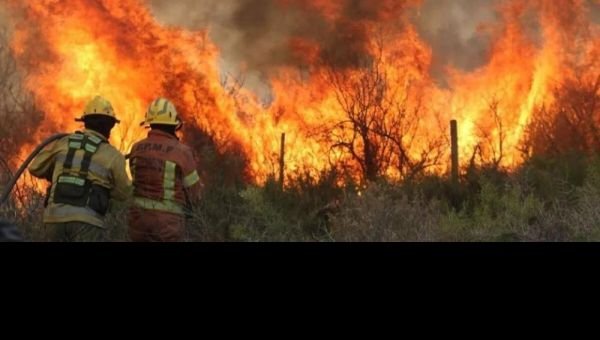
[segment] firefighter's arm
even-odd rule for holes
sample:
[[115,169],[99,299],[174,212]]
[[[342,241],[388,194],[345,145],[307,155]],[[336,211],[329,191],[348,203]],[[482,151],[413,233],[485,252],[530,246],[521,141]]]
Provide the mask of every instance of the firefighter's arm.
[[44,179],[52,181],[53,174],[55,162],[57,151],[57,147],[58,141],[56,141],[51,144],[42,150],[34,159],[29,167],[29,171],[31,175],[37,178]]
[[192,153],[190,160],[183,168],[183,183],[188,197],[190,201],[194,201],[200,198],[201,191],[203,187],[203,184],[197,170],[197,157]]
[[131,182],[128,175],[126,171],[126,162],[125,157],[120,154],[115,158],[112,164],[111,170],[113,175],[114,183],[114,187],[111,193],[111,198],[120,201],[126,201],[130,196],[132,192],[132,187]]
[[184,178],[184,187],[189,197],[192,201],[200,198],[200,194],[203,186],[198,173],[196,169],[188,173]]

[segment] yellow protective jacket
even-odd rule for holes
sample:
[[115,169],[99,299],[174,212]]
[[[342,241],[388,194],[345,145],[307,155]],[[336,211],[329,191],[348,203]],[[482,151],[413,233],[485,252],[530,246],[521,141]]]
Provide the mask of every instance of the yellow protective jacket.
[[[65,204],[58,204],[53,201],[54,193],[59,176],[63,173],[63,168],[69,148],[69,137],[64,137],[45,148],[33,161],[28,170],[33,176],[51,181],[52,185],[50,196],[44,215],[44,223],[84,222],[99,227],[104,228],[104,217],[88,207],[78,207]],[[91,160],[87,177],[92,183],[104,187],[110,191],[110,198],[120,201],[124,201],[128,199],[132,192],[131,182],[127,174],[125,157],[116,149],[110,145],[104,136],[92,130],[84,130],[83,134],[97,138],[104,141],[94,154]],[[84,156],[84,150],[76,150],[71,170],[76,171],[80,169]]]

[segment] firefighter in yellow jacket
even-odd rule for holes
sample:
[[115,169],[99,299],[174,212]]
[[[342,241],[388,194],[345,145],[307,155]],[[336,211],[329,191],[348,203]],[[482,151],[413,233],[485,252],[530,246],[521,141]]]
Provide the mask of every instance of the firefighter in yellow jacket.
[[76,120],[85,124],[84,132],[76,132],[55,142],[44,149],[34,160],[28,170],[33,176],[51,181],[51,185],[44,214],[44,222],[49,241],[67,242],[76,241],[106,241],[106,231],[103,219],[108,210],[110,198],[124,202],[130,194],[131,183],[125,169],[126,163],[125,157],[108,142],[111,131],[118,122],[112,104],[102,97],[96,97],[86,107],[82,117]]

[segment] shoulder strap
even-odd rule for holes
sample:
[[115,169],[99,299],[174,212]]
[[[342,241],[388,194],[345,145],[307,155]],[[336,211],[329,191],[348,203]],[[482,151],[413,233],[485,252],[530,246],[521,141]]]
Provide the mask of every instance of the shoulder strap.
[[85,141],[85,136],[82,132],[77,132],[68,137],[68,149],[67,156],[63,165],[63,169],[66,171],[70,171],[72,169],[74,157],[77,150],[79,150],[82,148]]
[[93,155],[97,152],[100,146],[103,142],[103,140],[97,137],[93,136],[85,136],[84,150],[85,154],[81,165],[80,173],[82,177],[87,177],[87,176]]
[[63,169],[68,172],[72,169],[74,157],[76,152],[83,149],[84,154],[79,173],[80,177],[87,177],[93,156],[98,150],[100,146],[104,141],[100,138],[93,136],[87,136],[80,132],[77,132],[69,137],[69,140],[67,156],[63,165]]

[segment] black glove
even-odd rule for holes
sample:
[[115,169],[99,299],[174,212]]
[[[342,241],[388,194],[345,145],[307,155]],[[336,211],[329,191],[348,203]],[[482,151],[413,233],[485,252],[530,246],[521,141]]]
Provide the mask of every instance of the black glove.
[[0,220],[0,242],[23,242],[24,240],[21,234],[17,228],[17,227],[4,221]]

